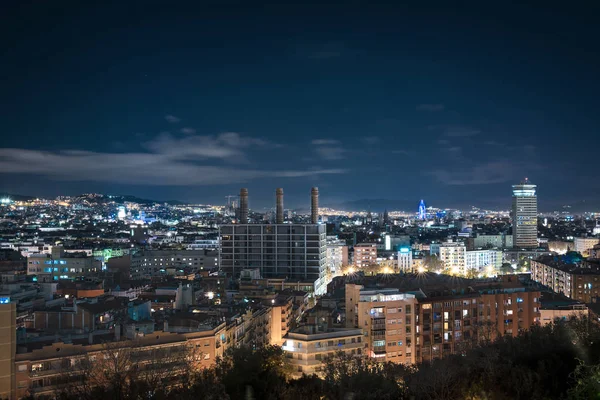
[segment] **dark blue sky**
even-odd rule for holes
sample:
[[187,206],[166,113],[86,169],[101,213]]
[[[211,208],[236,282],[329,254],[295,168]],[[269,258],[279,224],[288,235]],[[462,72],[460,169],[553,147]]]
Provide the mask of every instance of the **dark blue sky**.
[[149,198],[221,203],[242,186],[250,188],[251,208],[271,206],[275,187],[285,188],[287,206],[307,206],[310,186],[318,185],[323,204],[366,199],[397,200],[399,209],[425,198],[430,205],[443,207],[476,205],[507,209],[510,203],[510,186],[526,176],[539,185],[540,208],[550,210],[562,204],[600,210],[600,181],[598,177],[600,64],[598,6],[563,3],[560,8],[525,6],[445,5],[416,8],[357,1],[323,5],[268,5],[252,2],[134,2],[111,6],[60,2],[18,2],[4,9],[0,31],[2,83],[1,102],[0,191],[50,196],[94,191],[136,195]]

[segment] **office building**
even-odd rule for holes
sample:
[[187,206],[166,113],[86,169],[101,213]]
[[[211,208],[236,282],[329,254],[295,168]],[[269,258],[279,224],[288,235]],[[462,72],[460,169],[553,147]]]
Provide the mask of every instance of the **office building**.
[[513,185],[512,210],[511,216],[513,231],[513,244],[515,248],[524,249],[538,248],[537,235],[537,204],[536,185],[531,184],[526,177],[525,180],[517,185]]
[[[314,294],[325,294],[327,269],[326,262],[327,245],[326,240],[326,226],[317,223],[305,224],[251,224],[243,223],[223,225],[220,227],[221,249],[221,270],[230,276],[237,279],[243,269],[258,269],[261,277],[266,278],[282,277],[294,281],[314,281]],[[311,205],[318,206],[318,190],[314,187],[311,193]],[[277,204],[283,206],[283,189],[277,192]],[[319,210],[311,210],[311,220],[315,220]],[[245,198],[241,205],[248,205],[247,189],[244,194]],[[242,217],[247,216],[248,210],[239,210]]]
[[318,282],[319,290],[326,273],[326,231],[324,225],[310,224],[306,225],[300,224],[232,224],[221,226],[220,231],[222,247],[221,258],[221,270],[230,276],[237,278],[243,269],[259,269],[261,277],[286,277],[292,280],[310,280]]

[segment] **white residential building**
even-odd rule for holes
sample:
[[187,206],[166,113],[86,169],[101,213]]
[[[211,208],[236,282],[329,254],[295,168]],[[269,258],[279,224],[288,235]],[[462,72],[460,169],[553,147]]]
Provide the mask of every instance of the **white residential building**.
[[502,259],[503,255],[502,251],[494,250],[475,250],[466,252],[465,267],[466,271],[473,270],[480,272],[484,272],[488,273],[497,271],[502,265]]
[[589,256],[589,251],[594,248],[594,246],[600,243],[600,238],[596,237],[585,237],[583,238],[574,238],[574,243],[575,251],[581,253],[585,257]]
[[439,250],[439,258],[445,265],[445,267],[450,269],[453,274],[466,274],[466,246],[462,243],[448,242],[440,245]]
[[409,247],[401,247],[398,252],[398,267],[399,271],[408,272],[412,271],[413,267],[412,249]]

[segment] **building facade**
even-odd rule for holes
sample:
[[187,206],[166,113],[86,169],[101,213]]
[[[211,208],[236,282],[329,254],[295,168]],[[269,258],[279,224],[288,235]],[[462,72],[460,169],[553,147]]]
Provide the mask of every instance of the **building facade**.
[[452,274],[459,274],[463,275],[466,274],[466,246],[461,243],[457,243],[452,242],[448,243],[444,243],[439,246],[439,258],[444,264],[447,269],[449,269]]
[[592,265],[582,266],[570,264],[562,264],[553,260],[553,257],[543,257],[531,261],[531,278],[535,281],[550,288],[555,292],[583,303],[592,303],[600,294],[600,267]]
[[501,268],[503,255],[502,251],[496,250],[474,250],[472,251],[466,251],[465,264],[465,269],[468,271],[475,271],[478,273],[484,273],[493,274]]
[[411,272],[413,269],[413,264],[412,249],[409,247],[401,247],[398,251],[398,270],[405,272]]
[[363,341],[363,333],[361,329],[327,329],[323,331],[319,331],[316,326],[308,326],[303,329],[288,333],[285,337],[285,341],[282,347],[290,364],[293,366],[293,374],[297,376],[305,375],[320,374],[322,370],[323,362],[327,357],[332,356],[341,351],[347,354],[356,355],[362,355]]
[[534,248],[538,247],[537,236],[537,204],[536,185],[531,184],[526,178],[521,184],[513,185],[512,208],[511,216],[513,229],[513,244],[515,248],[526,249]]
[[574,251],[581,253],[585,257],[590,256],[590,250],[594,248],[594,246],[600,244],[600,238],[596,237],[584,237],[580,238],[574,238]]
[[323,294],[326,290],[325,278],[326,274],[326,254],[327,250],[325,225],[315,224],[233,224],[221,226],[220,233],[222,249],[221,254],[221,270],[231,277],[237,278],[243,269],[259,269],[261,277],[285,277],[291,280],[309,280],[315,283],[315,294]]
[[327,244],[326,261],[328,274],[332,276],[336,276],[340,274],[342,267],[348,266],[348,247],[343,240],[339,240],[335,235],[334,237],[327,237]]
[[362,243],[354,246],[354,264],[358,269],[372,266],[377,264],[377,245],[374,243]]
[[364,344],[363,353],[367,356],[382,361],[409,364],[415,363],[416,357],[415,347],[417,331],[415,317],[417,300],[414,294],[402,293],[397,289],[366,290],[362,285],[347,284],[345,297],[346,305],[346,327],[351,328],[358,328],[364,331]]
[[71,280],[79,277],[97,273],[102,270],[102,261],[82,253],[68,253],[61,247],[53,247],[50,254],[31,254],[27,260],[27,275],[49,275],[54,282],[63,279],[67,279]]

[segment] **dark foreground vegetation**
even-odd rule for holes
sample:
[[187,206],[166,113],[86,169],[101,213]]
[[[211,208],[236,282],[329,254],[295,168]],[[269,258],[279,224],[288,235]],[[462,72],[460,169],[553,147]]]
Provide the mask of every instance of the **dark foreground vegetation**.
[[[105,382],[99,387],[91,384],[67,385],[56,397],[63,400],[128,399],[174,399],[178,400],[227,399],[289,399],[293,400],[340,399],[484,399],[493,400],[526,399],[600,399],[600,327],[586,318],[534,328],[516,338],[508,337],[468,349],[464,353],[413,368],[388,363],[384,364],[340,354],[324,361],[324,377],[307,376],[297,379],[289,379],[290,368],[282,351],[276,347],[267,347],[255,350],[244,348],[232,349],[210,369],[194,371],[191,367],[177,372],[176,379],[154,376],[151,380],[146,376],[136,375],[135,368],[115,368],[100,373]],[[86,379],[91,380],[94,374],[90,373]],[[96,374],[100,367],[95,365]]]

